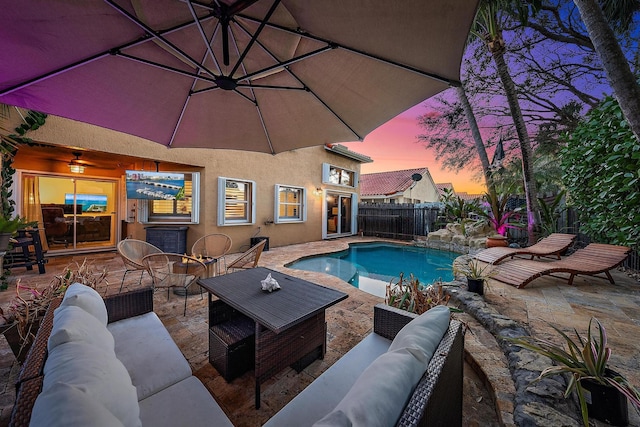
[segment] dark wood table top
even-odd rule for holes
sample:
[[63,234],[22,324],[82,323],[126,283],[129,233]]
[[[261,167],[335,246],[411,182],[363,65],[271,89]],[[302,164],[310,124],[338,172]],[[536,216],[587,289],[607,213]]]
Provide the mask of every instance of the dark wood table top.
[[[199,279],[198,283],[206,290],[230,306],[261,324],[276,333],[280,332],[305,320],[348,297],[345,293],[263,267],[254,268],[205,279]],[[269,273],[278,281],[281,289],[273,292],[262,291],[261,281],[265,279]]]

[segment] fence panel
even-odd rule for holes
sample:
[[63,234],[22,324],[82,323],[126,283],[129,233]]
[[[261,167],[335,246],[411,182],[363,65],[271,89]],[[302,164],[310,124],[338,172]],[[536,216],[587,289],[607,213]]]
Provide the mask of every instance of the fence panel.
[[402,240],[412,240],[416,236],[425,236],[431,231],[436,230],[436,221],[439,213],[439,209],[435,207],[417,207],[412,204],[359,204],[358,209],[358,230],[364,235],[391,238]]

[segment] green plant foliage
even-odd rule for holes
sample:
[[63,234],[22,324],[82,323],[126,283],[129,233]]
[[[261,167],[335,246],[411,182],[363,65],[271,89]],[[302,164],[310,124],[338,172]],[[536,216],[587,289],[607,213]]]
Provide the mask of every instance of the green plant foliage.
[[[582,336],[574,328],[575,340],[555,326],[550,325],[561,337],[566,346],[560,346],[551,341],[532,337],[506,338],[515,344],[548,357],[556,364],[543,370],[537,380],[555,374],[570,374],[570,379],[565,392],[565,397],[569,396],[572,391],[576,391],[580,404],[584,427],[589,427],[587,404],[580,382],[586,379],[594,380],[603,385],[614,387],[624,394],[636,408],[640,408],[640,392],[623,377],[608,370],[608,363],[611,356],[611,350],[607,345],[607,335],[604,327],[597,319],[592,318],[589,323],[586,338]],[[597,334],[592,333],[593,322],[595,322]]]
[[638,247],[640,240],[640,186],[640,144],[630,129],[617,102],[610,96],[587,115],[586,119],[569,135],[565,136],[567,144],[561,152],[564,174],[563,178],[569,194],[569,201],[579,213],[583,231],[594,239],[610,243]]
[[552,200],[548,202],[543,198],[538,198],[540,208],[541,224],[541,229],[543,236],[548,236],[559,231],[558,225],[558,221],[562,212],[566,210],[566,206],[562,205],[566,191],[562,190]]
[[456,195],[452,189],[444,188],[442,198],[444,206],[444,216],[448,222],[457,223],[463,222],[463,220],[468,219],[469,214],[473,212],[477,209],[477,204],[474,202],[467,201]]

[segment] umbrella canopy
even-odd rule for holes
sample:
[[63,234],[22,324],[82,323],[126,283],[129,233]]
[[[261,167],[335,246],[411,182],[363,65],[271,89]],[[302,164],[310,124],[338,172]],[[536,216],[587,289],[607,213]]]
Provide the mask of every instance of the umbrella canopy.
[[452,85],[459,85],[459,71],[465,41],[476,11],[478,0],[316,0],[23,0],[19,2],[0,1],[0,102],[86,122],[138,136],[172,147],[223,148],[275,153],[313,145],[362,139],[366,134],[396,115]]

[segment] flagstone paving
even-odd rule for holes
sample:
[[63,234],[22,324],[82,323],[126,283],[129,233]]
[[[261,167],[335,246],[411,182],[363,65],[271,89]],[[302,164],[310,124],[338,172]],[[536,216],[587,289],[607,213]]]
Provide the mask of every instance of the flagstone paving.
[[[166,292],[155,293],[154,308],[189,362],[196,376],[201,379],[236,426],[259,426],[288,402],[327,368],[372,330],[373,305],[384,301],[353,287],[339,279],[325,274],[288,269],[284,265],[303,256],[342,250],[351,242],[373,240],[355,237],[287,246],[264,251],[259,265],[300,277],[347,293],[350,297],[327,310],[328,338],[326,358],[314,362],[299,374],[290,369],[282,371],[262,386],[262,407],[256,411],[253,406],[254,383],[251,371],[228,384],[208,362],[207,315],[206,299],[196,295],[190,296],[186,316],[182,315],[183,299],[173,294],[168,302]],[[548,277],[536,281],[520,290],[493,281],[483,301],[501,314],[514,320],[535,335],[549,336],[550,330],[544,319],[565,328],[574,327],[584,331],[591,315],[595,315],[608,327],[610,343],[613,350],[612,365],[635,384],[640,384],[640,341],[640,289],[637,282],[621,272],[614,272],[615,286],[602,279],[576,279],[574,286],[568,287],[565,281]],[[508,361],[494,337],[472,315],[458,315],[470,326],[465,338],[466,360],[464,382],[464,426],[483,426],[514,425],[513,414],[516,390],[508,367]],[[98,290],[106,295],[119,292],[124,266],[116,252],[55,257],[50,258],[44,275],[15,268],[12,278],[20,278],[23,286],[45,285],[66,266],[88,259],[96,269],[106,268],[109,281]],[[6,425],[15,397],[14,384],[19,367],[3,336],[0,340],[0,425]],[[0,293],[0,306],[4,308],[15,293],[15,283],[8,290]],[[130,273],[124,289],[132,289],[138,286],[138,273]],[[632,425],[639,425],[637,414],[632,413]],[[143,286],[151,282],[145,274]]]

